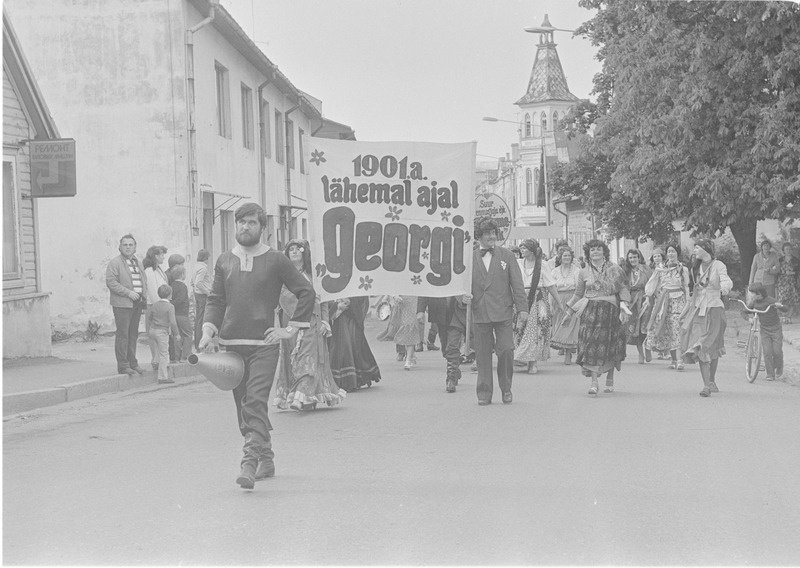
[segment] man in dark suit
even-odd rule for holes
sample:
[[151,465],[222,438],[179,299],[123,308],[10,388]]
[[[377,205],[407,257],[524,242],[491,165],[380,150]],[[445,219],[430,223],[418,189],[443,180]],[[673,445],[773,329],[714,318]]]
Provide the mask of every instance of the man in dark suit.
[[513,355],[514,351],[512,324],[515,306],[518,314],[517,327],[523,329],[529,313],[521,272],[515,256],[510,250],[496,245],[498,231],[493,219],[482,219],[476,222],[474,233],[479,245],[474,254],[473,261],[471,306],[474,325],[478,374],[476,391],[479,405],[491,404],[493,387],[492,350],[498,357],[497,373],[503,404],[510,404],[512,400]]

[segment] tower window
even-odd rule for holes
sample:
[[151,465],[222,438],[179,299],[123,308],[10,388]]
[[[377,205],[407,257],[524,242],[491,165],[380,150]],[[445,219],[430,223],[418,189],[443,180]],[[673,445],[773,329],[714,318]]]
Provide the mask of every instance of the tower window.
[[525,137],[529,139],[532,135],[532,130],[531,119],[530,114],[526,113],[525,116]]
[[547,129],[547,116],[545,112],[541,112],[541,120],[542,136],[544,136],[544,134]]
[[558,124],[559,116],[557,111],[553,111],[553,130],[558,130]]
[[526,168],[525,181],[526,186],[525,199],[525,204],[533,204],[533,179],[531,170]]

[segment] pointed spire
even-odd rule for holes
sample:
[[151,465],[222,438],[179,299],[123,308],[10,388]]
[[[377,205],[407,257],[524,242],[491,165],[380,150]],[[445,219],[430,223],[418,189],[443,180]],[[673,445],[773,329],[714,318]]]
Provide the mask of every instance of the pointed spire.
[[540,34],[540,38],[526,94],[514,104],[521,105],[543,102],[550,100],[565,101],[576,101],[580,99],[569,91],[567,83],[553,38],[553,27],[546,13],[540,28],[532,28],[528,31],[535,31]]

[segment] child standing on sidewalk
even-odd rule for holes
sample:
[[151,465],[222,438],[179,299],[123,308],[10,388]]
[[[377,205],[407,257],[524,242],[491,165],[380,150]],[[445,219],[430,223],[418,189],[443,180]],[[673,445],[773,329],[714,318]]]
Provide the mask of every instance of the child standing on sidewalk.
[[166,284],[159,286],[157,291],[159,298],[150,309],[150,317],[149,334],[151,339],[158,349],[158,383],[174,383],[168,376],[167,367],[169,360],[169,338],[170,332],[179,342],[180,336],[175,314],[175,308],[170,301],[172,294],[172,288]]
[[768,295],[765,285],[761,283],[752,283],[748,289],[754,296],[747,304],[749,308],[759,310],[766,310],[766,314],[758,314],[760,321],[760,334],[767,376],[766,380],[781,380],[783,373],[783,331],[778,311],[787,312],[789,308],[778,302],[774,297]]

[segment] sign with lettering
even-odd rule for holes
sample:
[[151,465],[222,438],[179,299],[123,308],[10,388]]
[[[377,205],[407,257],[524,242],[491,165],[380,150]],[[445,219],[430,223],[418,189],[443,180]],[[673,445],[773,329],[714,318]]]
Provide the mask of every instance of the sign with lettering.
[[497,244],[502,246],[508,238],[510,230],[512,226],[512,215],[505,201],[499,195],[492,193],[479,194],[475,199],[475,219],[484,218],[492,218],[498,226]]
[[31,196],[35,198],[72,196],[76,196],[76,176],[75,139],[56,139],[44,141],[35,140],[29,141],[31,176]]
[[359,142],[305,137],[303,144],[307,169],[307,194],[314,287],[323,301],[346,297],[384,294],[441,297],[469,292],[471,287],[473,200],[476,143]]

